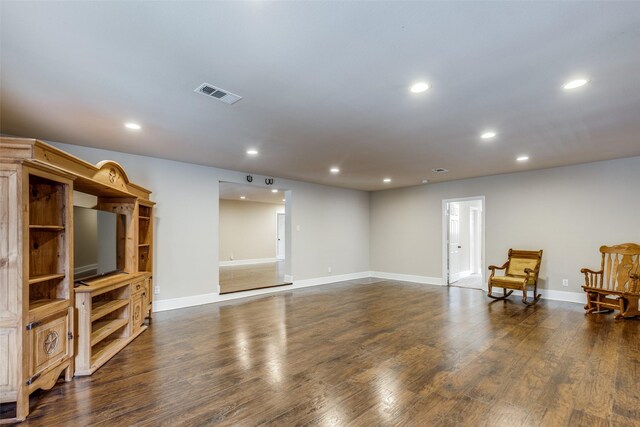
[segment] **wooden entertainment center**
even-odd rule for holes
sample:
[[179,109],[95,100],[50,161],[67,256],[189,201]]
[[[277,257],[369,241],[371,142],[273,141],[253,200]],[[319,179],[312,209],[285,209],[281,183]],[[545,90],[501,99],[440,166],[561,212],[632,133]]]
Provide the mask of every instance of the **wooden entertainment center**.
[[[39,140],[18,138],[0,137],[0,367],[0,403],[16,402],[15,417],[0,419],[0,423],[24,420],[29,413],[29,395],[36,389],[51,389],[63,373],[65,381],[71,381],[73,376],[90,375],[147,328],[145,318],[151,321],[152,305],[153,213],[154,203],[149,200],[150,191],[130,182],[123,168],[114,161],[102,161],[95,166]],[[97,209],[123,214],[125,225],[118,233],[117,244],[122,246],[117,264],[122,266],[122,272],[86,281],[86,285],[74,287],[73,232],[73,190],[97,196]]]

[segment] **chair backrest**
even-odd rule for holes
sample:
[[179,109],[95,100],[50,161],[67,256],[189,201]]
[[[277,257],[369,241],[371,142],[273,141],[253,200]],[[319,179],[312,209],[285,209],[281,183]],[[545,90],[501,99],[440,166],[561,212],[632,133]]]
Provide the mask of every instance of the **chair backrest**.
[[[525,269],[529,268],[536,271],[540,268],[543,250],[536,251],[518,250],[510,249],[508,254],[509,258],[509,264],[506,273],[509,276],[525,277],[526,275]],[[533,278],[537,278],[537,272],[529,276]]]
[[633,282],[630,278],[630,274],[640,274],[640,245],[632,243],[627,243],[613,246],[601,246],[600,250],[602,257],[601,269],[603,272],[601,287],[603,289],[621,292],[638,292],[638,284]]

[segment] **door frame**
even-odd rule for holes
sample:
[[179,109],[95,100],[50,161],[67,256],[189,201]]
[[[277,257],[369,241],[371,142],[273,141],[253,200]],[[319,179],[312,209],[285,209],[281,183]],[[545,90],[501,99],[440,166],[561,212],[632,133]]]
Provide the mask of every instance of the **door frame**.
[[485,273],[485,266],[486,228],[485,215],[486,217],[486,208],[485,195],[477,196],[458,198],[442,199],[442,209],[441,213],[442,219],[442,239],[441,243],[442,251],[442,281],[445,286],[450,286],[449,281],[449,270],[448,266],[449,262],[449,240],[448,236],[449,226],[449,221],[447,209],[448,204],[454,202],[463,202],[467,201],[480,200],[482,208],[481,211],[482,240],[481,249],[481,265],[480,272],[482,284],[484,283]]
[[[286,258],[286,217],[287,219],[286,213],[286,209],[285,212],[277,212],[276,215],[276,258],[279,260],[285,260]],[[279,240],[280,222],[280,216],[283,216],[283,221],[282,225],[285,234],[285,238],[283,244],[284,253],[281,254],[279,251],[279,244],[280,238]]]

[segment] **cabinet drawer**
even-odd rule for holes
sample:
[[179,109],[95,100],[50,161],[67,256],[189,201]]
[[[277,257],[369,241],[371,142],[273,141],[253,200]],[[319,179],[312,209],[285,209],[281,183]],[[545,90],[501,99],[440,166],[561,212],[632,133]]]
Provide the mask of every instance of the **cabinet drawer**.
[[141,281],[134,283],[131,284],[131,294],[135,296],[136,295],[146,290],[146,279],[145,281]]
[[46,319],[40,324],[35,325],[28,331],[30,348],[29,376],[32,376],[52,366],[54,366],[70,355],[70,339],[69,337],[70,309],[59,314]]

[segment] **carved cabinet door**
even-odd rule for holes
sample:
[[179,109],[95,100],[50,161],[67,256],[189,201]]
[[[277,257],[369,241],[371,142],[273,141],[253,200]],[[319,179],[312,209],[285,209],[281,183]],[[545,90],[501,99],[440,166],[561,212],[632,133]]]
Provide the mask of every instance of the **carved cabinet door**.
[[69,316],[69,311],[64,311],[49,318],[36,325],[28,331],[29,337],[30,349],[29,378],[57,364],[70,355]]

